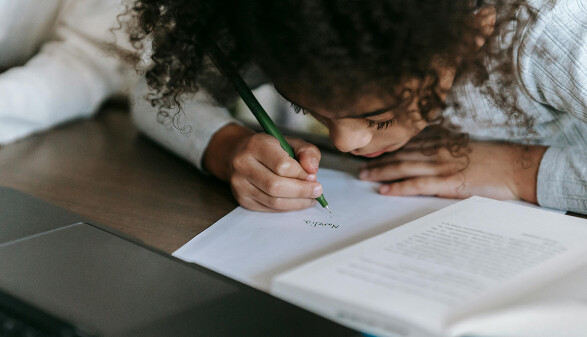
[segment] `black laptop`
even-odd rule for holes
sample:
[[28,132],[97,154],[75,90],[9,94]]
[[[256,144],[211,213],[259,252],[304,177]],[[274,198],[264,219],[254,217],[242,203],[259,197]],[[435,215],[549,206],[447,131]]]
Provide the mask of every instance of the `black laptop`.
[[0,188],[0,336],[138,336],[142,337],[225,336],[360,336],[361,334],[197,265],[186,263],[167,254],[157,251],[92,221],[12,189]]

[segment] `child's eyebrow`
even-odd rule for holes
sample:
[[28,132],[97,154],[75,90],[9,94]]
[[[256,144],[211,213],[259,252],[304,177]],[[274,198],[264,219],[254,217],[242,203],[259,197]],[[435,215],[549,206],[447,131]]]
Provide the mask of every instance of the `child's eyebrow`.
[[391,110],[396,106],[392,106],[383,108],[370,112],[368,112],[356,115],[357,114],[353,114],[353,116],[348,116],[351,118],[363,118],[375,116],[383,114]]
[[[370,112],[358,113],[351,113],[347,116],[342,116],[338,118],[364,118],[371,117],[383,114],[388,112],[394,108],[396,106],[390,106],[384,108],[378,109]],[[303,107],[299,105],[288,100],[291,104],[300,108],[308,112],[314,112],[309,109]]]
[[[391,110],[397,106],[395,105],[391,105],[393,106],[386,107],[369,112],[359,113],[360,114],[352,113],[348,115],[350,116],[343,116],[339,118],[364,118],[371,117],[383,114],[390,111]],[[280,95],[294,106],[304,110],[310,113],[314,113],[313,111],[298,104],[294,102],[276,88],[276,90]]]

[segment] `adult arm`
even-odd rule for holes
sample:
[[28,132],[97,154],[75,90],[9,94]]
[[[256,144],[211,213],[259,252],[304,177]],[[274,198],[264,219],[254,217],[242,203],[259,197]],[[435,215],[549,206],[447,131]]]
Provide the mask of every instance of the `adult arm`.
[[117,1],[65,1],[58,16],[54,31],[50,40],[44,44],[38,53],[22,66],[11,68],[0,75],[0,144],[5,144],[77,117],[83,117],[91,115],[105,98],[120,90],[125,82],[126,73],[121,62],[115,56],[107,55],[102,44],[113,39],[108,29],[116,23],[116,15],[120,8]]

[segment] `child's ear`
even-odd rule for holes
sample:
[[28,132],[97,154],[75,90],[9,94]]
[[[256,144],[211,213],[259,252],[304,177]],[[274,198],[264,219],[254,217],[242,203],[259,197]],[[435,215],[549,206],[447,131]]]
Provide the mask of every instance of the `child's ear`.
[[496,11],[495,7],[491,6],[485,6],[475,11],[474,15],[475,17],[475,24],[478,29],[480,34],[475,37],[475,41],[477,48],[481,48],[485,43],[487,39],[493,32],[495,27],[496,21]]

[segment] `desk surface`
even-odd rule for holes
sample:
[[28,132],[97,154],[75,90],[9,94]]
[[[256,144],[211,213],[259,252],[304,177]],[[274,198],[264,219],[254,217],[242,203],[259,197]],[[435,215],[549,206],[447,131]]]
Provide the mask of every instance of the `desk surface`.
[[[218,220],[237,206],[228,185],[211,176],[203,175],[193,166],[140,135],[132,125],[126,108],[112,106],[106,108],[93,119],[74,122],[10,145],[0,148],[0,186],[8,186],[40,198],[132,236],[157,249],[171,253]],[[347,159],[323,154],[323,163],[332,168],[343,167],[347,170],[354,171],[358,163]]]
[[175,250],[232,210],[237,204],[232,197],[229,186],[213,177],[200,174],[195,167],[171,154],[138,133],[131,123],[125,107],[108,107],[91,120],[77,121],[4,147],[0,148],[0,185],[11,187],[40,198],[142,240],[148,245],[169,253]]

